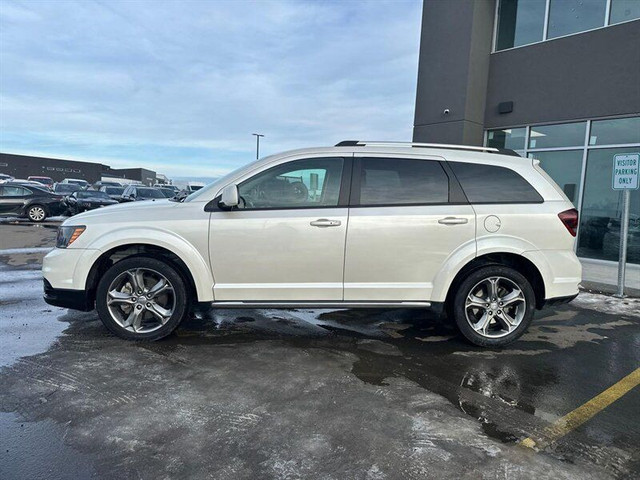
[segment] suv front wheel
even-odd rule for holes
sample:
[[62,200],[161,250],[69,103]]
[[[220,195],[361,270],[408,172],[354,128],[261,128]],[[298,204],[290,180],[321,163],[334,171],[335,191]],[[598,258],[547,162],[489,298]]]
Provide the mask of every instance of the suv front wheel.
[[111,332],[125,339],[150,341],[162,338],[173,332],[189,312],[190,297],[184,279],[170,263],[144,256],[135,256],[118,261],[104,273],[97,287],[96,296],[96,308],[103,323]]
[[500,347],[513,342],[525,332],[532,320],[535,306],[535,294],[529,281],[521,274],[512,268],[500,265],[489,265],[472,272],[459,286],[453,300],[452,311],[457,327],[467,340],[476,345],[488,347]]

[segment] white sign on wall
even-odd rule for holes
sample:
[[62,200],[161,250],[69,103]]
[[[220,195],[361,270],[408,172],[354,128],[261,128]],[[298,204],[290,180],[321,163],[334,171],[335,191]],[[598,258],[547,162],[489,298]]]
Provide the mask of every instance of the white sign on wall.
[[614,155],[613,164],[613,181],[612,188],[615,190],[638,189],[639,187],[638,175],[640,162],[640,153],[629,153],[625,154],[618,154]]

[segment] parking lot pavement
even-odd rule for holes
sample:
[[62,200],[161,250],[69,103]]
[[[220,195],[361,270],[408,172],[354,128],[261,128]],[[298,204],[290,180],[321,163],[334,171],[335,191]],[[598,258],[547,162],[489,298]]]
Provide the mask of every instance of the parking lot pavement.
[[[465,344],[446,321],[419,310],[218,310],[196,315],[167,340],[149,344],[122,341],[106,332],[94,313],[73,312],[46,305],[42,300],[39,264],[44,252],[0,253],[0,412],[0,478],[128,478],[333,478],[337,479],[428,478],[637,478],[640,472],[639,386],[622,395],[619,387],[609,391],[607,398],[615,401],[594,416],[587,415],[537,450],[519,445],[523,439],[548,439],[549,427],[640,367],[640,305],[636,299],[621,300],[583,292],[573,304],[538,312],[530,330],[520,341],[503,350],[484,350]],[[46,228],[0,224],[1,249],[47,248],[53,240]],[[5,246],[5,238],[20,238],[23,247]],[[19,230],[33,228],[33,235]]]

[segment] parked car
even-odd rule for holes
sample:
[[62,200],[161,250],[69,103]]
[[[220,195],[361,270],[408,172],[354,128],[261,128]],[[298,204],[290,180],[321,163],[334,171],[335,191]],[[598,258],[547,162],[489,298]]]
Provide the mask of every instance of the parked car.
[[167,198],[171,198],[176,196],[179,192],[175,190],[170,188],[160,187],[155,187]]
[[86,181],[81,179],[66,178],[60,183],[67,184],[72,184],[77,185],[82,189],[88,189],[89,185],[90,184]]
[[147,200],[158,199],[166,199],[165,195],[159,190],[155,188],[151,187],[146,187],[138,185],[128,185],[125,189],[121,197],[121,202],[126,202]]
[[208,185],[180,201],[138,202],[80,214],[64,222],[59,231],[57,247],[44,258],[45,300],[53,305],[84,310],[96,309],[106,328],[126,339],[155,340],[169,335],[189,313],[194,301],[215,307],[278,308],[420,307],[446,312],[465,338],[476,345],[494,347],[508,344],[522,335],[531,322],[536,308],[569,301],[577,296],[582,268],[573,250],[579,215],[563,192],[532,158],[515,158],[493,148],[349,142],[332,147],[297,150],[260,159]]
[[122,187],[122,184],[118,182],[114,181],[97,181],[92,185],[93,189],[98,190],[105,186],[120,187]]
[[52,178],[44,176],[28,176],[27,180],[30,181],[34,181],[44,185],[51,191],[53,188],[54,182]]
[[31,185],[27,185],[11,182],[6,182],[0,186],[0,215],[14,215],[20,217],[25,217],[34,222],[41,222],[48,217],[62,214],[65,209],[61,196],[50,192],[45,187],[41,188]]
[[66,203],[70,214],[75,215],[85,211],[91,210],[102,207],[118,204],[118,201],[111,199],[106,193],[92,190],[80,190],[73,193],[66,198]]
[[177,195],[178,191],[179,193],[181,189],[174,185],[164,184],[156,184],[152,186],[156,188],[162,188],[169,189],[173,190]]
[[0,184],[10,181],[12,181],[15,179],[11,175],[3,174],[0,173]]
[[46,190],[50,190],[49,189],[46,185],[34,180],[19,179],[15,179],[11,181],[12,183],[17,184],[28,186],[32,186]]
[[53,192],[63,196],[67,196],[76,191],[80,190],[82,188],[76,184],[66,183],[68,184],[62,183],[58,183],[54,185]]
[[107,194],[110,198],[119,202],[121,201],[122,195],[126,187],[118,186],[103,186],[98,190]]

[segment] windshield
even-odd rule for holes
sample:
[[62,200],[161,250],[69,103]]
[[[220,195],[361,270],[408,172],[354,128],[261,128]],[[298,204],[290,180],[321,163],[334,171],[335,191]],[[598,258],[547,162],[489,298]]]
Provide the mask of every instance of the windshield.
[[153,188],[138,188],[137,193],[140,198],[166,198],[161,191],[158,190]]
[[34,181],[47,185],[52,185],[53,183],[52,179],[44,177],[30,177],[29,180]]
[[57,192],[61,192],[65,193],[77,191],[78,190],[78,186],[77,185],[65,184],[57,184],[54,190]]
[[76,185],[80,185],[83,186],[88,184],[86,181],[82,180],[67,180],[67,184],[68,183]]
[[159,189],[163,194],[166,198],[170,198],[175,196],[176,194],[176,192],[171,189],[165,188],[159,188]]
[[107,194],[112,195],[120,195],[124,192],[124,188],[122,187],[106,187],[105,190]]
[[81,199],[90,198],[96,198],[109,199],[108,195],[106,193],[98,191],[80,191],[76,193],[77,198]]

